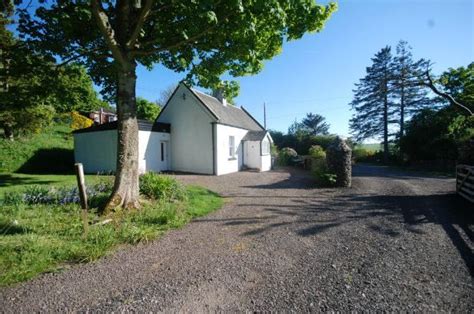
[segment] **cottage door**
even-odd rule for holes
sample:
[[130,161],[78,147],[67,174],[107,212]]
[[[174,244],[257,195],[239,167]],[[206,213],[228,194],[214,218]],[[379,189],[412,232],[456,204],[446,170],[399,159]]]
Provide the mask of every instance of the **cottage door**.
[[168,145],[168,141],[161,141],[160,144],[160,153],[161,169],[162,171],[166,171],[169,170],[169,158]]

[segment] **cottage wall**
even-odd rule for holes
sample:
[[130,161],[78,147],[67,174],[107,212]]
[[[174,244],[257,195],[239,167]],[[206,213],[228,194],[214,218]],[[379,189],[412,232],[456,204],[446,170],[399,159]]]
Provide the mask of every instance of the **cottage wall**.
[[[243,166],[244,158],[243,153],[242,138],[247,134],[248,130],[233,127],[219,124],[215,124],[215,129],[216,171],[216,175],[221,175],[225,174],[239,171]],[[235,151],[234,157],[230,157],[229,152],[229,137],[234,135]]]
[[175,91],[175,95],[171,99],[158,118],[158,122],[168,123],[171,124],[171,135],[172,141],[170,142],[171,152],[170,157],[172,170],[177,171],[210,174],[214,174],[212,132],[213,125],[211,123],[213,120],[212,116],[195,97],[188,89],[182,85]]

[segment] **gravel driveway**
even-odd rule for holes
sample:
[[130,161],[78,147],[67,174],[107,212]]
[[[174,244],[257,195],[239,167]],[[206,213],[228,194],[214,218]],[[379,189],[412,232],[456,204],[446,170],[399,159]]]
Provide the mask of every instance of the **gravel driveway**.
[[196,312],[220,310],[227,311],[253,311],[276,310],[292,311],[349,310],[407,310],[473,312],[474,288],[473,231],[474,207],[453,195],[454,179],[423,177],[378,166],[359,166],[354,169],[353,189],[309,189],[311,182],[306,173],[294,170],[283,170],[264,173],[245,172],[218,177],[189,175],[177,176],[185,183],[203,185],[222,194],[227,202],[223,209],[191,223],[180,230],[170,231],[167,235],[152,243],[125,248],[95,263],[76,266],[65,272],[44,275],[27,283],[0,290],[0,310],[10,312],[53,311],[188,311]]

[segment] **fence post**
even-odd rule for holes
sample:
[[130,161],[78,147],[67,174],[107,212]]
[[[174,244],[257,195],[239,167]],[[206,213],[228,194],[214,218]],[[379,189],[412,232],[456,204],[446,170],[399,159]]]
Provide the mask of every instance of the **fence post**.
[[83,167],[82,163],[76,163],[75,166],[77,180],[79,195],[82,211],[82,216],[84,231],[84,237],[88,236],[87,235],[88,229],[88,206],[86,190],[85,183],[83,168]]

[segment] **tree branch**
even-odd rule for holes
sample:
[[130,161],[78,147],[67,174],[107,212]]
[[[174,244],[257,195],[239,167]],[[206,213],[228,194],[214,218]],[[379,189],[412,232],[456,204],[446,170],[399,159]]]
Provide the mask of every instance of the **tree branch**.
[[[216,27],[216,25],[214,25],[197,34],[188,38],[188,39],[184,40],[171,44],[170,45],[146,51],[142,50],[136,50],[131,53],[135,56],[146,56],[155,53],[180,47],[187,44],[197,40],[206,35]],[[148,42],[147,45],[153,44],[153,42]]]
[[141,10],[137,21],[134,29],[127,43],[127,47],[129,48],[133,48],[138,37],[149,14],[150,13],[153,2],[153,0],[143,0],[145,1],[145,5],[144,6]]
[[114,58],[123,66],[127,66],[126,58],[125,58],[121,49],[116,39],[114,30],[111,25],[108,17],[103,8],[100,0],[92,0],[91,3],[92,8],[92,12],[95,18],[99,28],[106,41],[108,46],[111,51]]
[[[83,57],[87,54],[90,53],[92,53],[100,51],[102,48],[103,47],[98,47],[96,48],[91,50],[87,52],[83,52],[66,59],[55,67],[61,67],[66,65],[73,61],[74,61]],[[110,54],[106,54],[108,55],[103,55],[106,56],[110,56]]]
[[463,109],[469,113],[469,115],[474,116],[474,113],[466,106],[462,104],[453,97],[447,93],[440,91],[435,85],[430,75],[429,71],[426,71],[427,82],[423,80],[422,84],[428,87],[436,94],[444,98],[449,101],[451,105],[457,106]]

